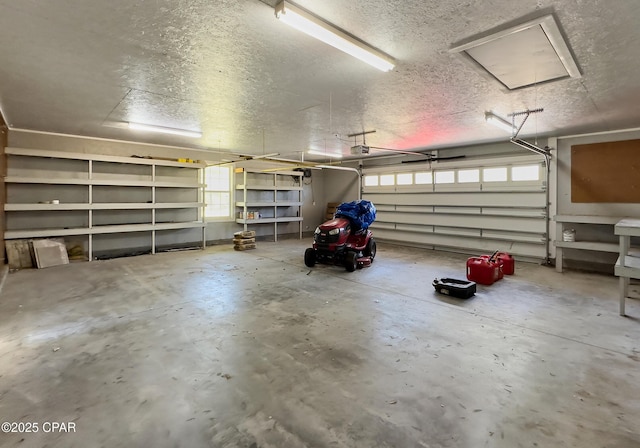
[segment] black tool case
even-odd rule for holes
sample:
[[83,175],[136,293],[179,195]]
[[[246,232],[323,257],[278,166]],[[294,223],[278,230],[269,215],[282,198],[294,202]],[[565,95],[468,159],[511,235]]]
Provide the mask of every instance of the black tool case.
[[433,286],[438,293],[458,298],[466,299],[472,297],[476,291],[476,283],[472,281],[449,278],[436,279],[433,282]]

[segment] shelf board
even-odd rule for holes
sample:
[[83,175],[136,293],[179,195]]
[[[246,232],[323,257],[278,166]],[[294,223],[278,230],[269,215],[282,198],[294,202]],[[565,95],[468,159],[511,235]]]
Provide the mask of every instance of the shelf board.
[[236,223],[241,224],[260,224],[275,223],[277,219],[273,218],[269,218],[251,219],[244,219],[238,218],[237,220],[236,218]]
[[107,225],[88,228],[52,229],[16,230],[9,230],[5,232],[5,239],[34,238],[55,237],[77,235],[90,235],[120,233],[142,232],[156,230],[167,230],[205,227],[206,223],[198,221],[192,222],[160,223],[154,224],[149,223],[143,224]]
[[284,202],[236,202],[236,207],[244,207],[245,205],[248,207],[281,207],[300,206],[304,204],[301,202],[296,202],[292,201],[288,202],[282,201]]
[[4,178],[6,183],[46,184],[69,185],[83,185],[108,186],[157,187],[188,188],[199,188],[205,185],[197,182],[172,182],[162,181],[158,182],[142,180],[137,180],[115,179],[111,180],[99,179],[91,179],[59,178],[52,177],[48,178],[16,176],[8,176]]
[[239,184],[235,186],[237,190],[267,191],[302,191],[303,187],[285,186],[256,185],[246,185]]
[[281,217],[277,218],[271,218],[249,219],[236,219],[236,223],[241,224],[254,224],[269,223],[292,222],[299,222],[304,219],[301,217]]
[[6,230],[3,238],[8,239],[35,238],[68,236],[77,235],[89,235],[89,228],[71,228],[69,229],[45,229],[23,230]]
[[84,203],[72,203],[50,204],[42,204],[38,203],[34,204],[26,203],[18,203],[14,204],[4,204],[4,211],[58,211],[81,210],[88,210],[91,205]]
[[161,181],[153,182],[151,186],[159,187],[182,188],[200,188],[205,187],[206,184],[195,182],[177,182]]
[[283,201],[281,202],[276,202],[274,205],[278,207],[283,207],[302,206],[303,204],[303,202],[297,201]]
[[174,209],[197,208],[202,207],[206,204],[195,202],[183,203],[158,203],[154,204],[150,203],[96,203],[92,204],[82,203],[42,204],[5,204],[4,211],[58,211],[81,210],[123,210],[146,209]]
[[171,230],[180,229],[195,228],[199,228],[206,227],[206,223],[199,221],[195,221],[193,222],[187,222],[165,223],[156,223],[154,229],[155,230]]
[[279,191],[302,191],[303,187],[287,186],[276,186],[275,189]]
[[122,210],[145,209],[173,209],[196,208],[202,207],[206,204],[195,202],[182,202],[180,203],[108,203],[95,203],[90,205],[89,208],[93,210]]
[[565,241],[556,241],[555,243],[556,247],[560,247],[569,249],[592,250],[590,251],[608,252],[615,253],[619,252],[620,248],[619,243],[606,243],[602,242],[580,241],[569,242]]
[[199,188],[205,185],[200,184],[196,181],[188,182],[181,181],[177,182],[142,180],[125,180],[127,179],[117,180],[93,179],[88,182],[95,186],[128,186],[151,187],[163,187],[186,188]]
[[640,236],[640,219],[623,219],[616,223],[615,228],[615,234],[623,236]]
[[118,210],[141,209],[168,209],[191,208],[198,208],[204,206],[204,203],[192,202],[187,202],[183,203],[112,203],[95,203],[91,205],[91,209],[96,210]]
[[174,161],[155,159],[151,159],[139,157],[129,157],[76,153],[65,151],[58,151],[31,149],[11,147],[7,147],[4,152],[9,155],[15,155],[77,160],[88,160],[129,164],[180,167],[198,169],[203,168],[207,165],[203,163],[189,163]]
[[617,260],[615,266],[615,275],[619,277],[636,278],[640,278],[640,257],[628,255],[624,257],[624,264],[621,263],[620,256]]
[[556,222],[569,223],[597,224],[615,224],[623,218],[619,217],[604,216],[584,215],[557,215],[553,218]]
[[155,203],[153,208],[160,209],[173,209],[194,208],[198,208],[203,207],[207,204],[196,202],[185,202],[181,203]]
[[150,209],[154,208],[152,203],[94,203],[89,205],[90,210],[123,210],[146,209]]
[[48,184],[71,185],[90,185],[91,183],[90,179],[59,178],[37,178],[33,177],[13,176],[6,176],[5,179],[5,183],[16,183],[39,184]]
[[245,202],[239,201],[241,202],[236,202],[236,207],[272,207],[276,205],[275,202]]

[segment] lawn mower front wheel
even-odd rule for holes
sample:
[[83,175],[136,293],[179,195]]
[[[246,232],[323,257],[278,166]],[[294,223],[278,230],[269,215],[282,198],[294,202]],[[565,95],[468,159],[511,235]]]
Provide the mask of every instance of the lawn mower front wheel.
[[345,261],[345,267],[348,272],[352,272],[356,270],[358,265],[357,258],[357,253],[352,251],[350,251],[346,254]]
[[365,248],[363,252],[364,256],[369,257],[370,257],[372,263],[374,259],[375,258],[377,249],[375,240],[371,237]]
[[316,253],[315,249],[311,248],[307,248],[305,251],[304,258],[305,265],[308,267],[314,267],[316,263]]

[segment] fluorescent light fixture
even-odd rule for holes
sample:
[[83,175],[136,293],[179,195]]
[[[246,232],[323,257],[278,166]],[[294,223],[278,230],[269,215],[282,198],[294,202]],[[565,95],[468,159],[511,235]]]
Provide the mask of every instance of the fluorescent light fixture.
[[275,6],[275,14],[278,19],[298,30],[303,32],[348,54],[361,60],[382,71],[389,71],[393,69],[395,65],[394,61],[389,57],[377,50],[356,39],[319,18],[296,6],[287,1],[282,1]]
[[485,115],[485,121],[493,125],[509,132],[513,134],[514,128],[513,124],[502,118],[496,115],[491,112],[487,112]]
[[171,128],[159,126],[149,125],[131,122],[129,122],[128,125],[129,129],[162,133],[172,134],[195,138],[199,138],[202,137],[202,133],[200,132]]
[[316,150],[309,150],[308,153],[313,155],[326,156],[336,158],[342,158],[342,154],[340,153],[329,152]]
[[323,169],[329,169],[347,171],[351,171],[360,174],[360,172],[355,168],[351,167],[347,167],[332,165],[318,165],[315,167]]

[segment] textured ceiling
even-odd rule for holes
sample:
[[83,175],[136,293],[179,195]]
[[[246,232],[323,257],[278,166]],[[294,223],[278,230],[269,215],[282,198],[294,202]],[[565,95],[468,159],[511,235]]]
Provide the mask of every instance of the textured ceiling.
[[[545,112],[531,116],[521,132],[524,137],[581,133],[637,127],[640,122],[640,26],[640,0],[605,0],[525,1],[501,0],[466,1],[300,0],[296,3],[385,52],[398,61],[394,70],[386,74],[280,23],[274,16],[275,0],[55,0],[0,0],[0,106],[10,127],[200,148],[219,150],[251,154],[276,153],[296,159],[306,149],[348,152],[354,141],[346,135],[376,129],[376,133],[367,135],[367,145],[410,150],[420,150],[508,139],[507,133],[484,123],[484,112],[491,110],[500,115],[542,107]],[[554,15],[582,73],[581,79],[566,79],[509,92],[501,85],[481,74],[449,49],[456,45],[546,14]],[[203,131],[201,139],[135,132],[121,127],[128,121]]]

